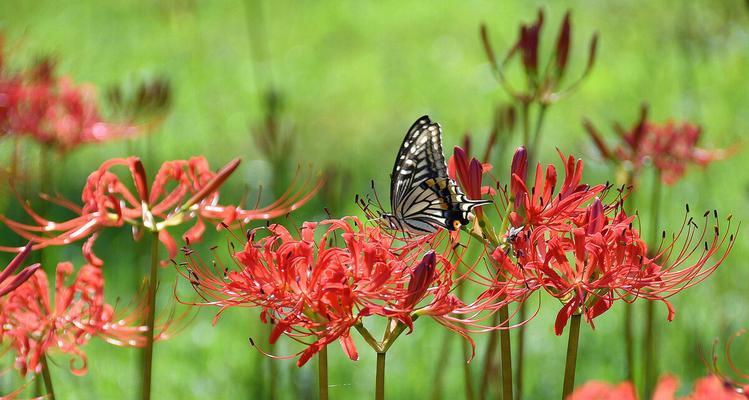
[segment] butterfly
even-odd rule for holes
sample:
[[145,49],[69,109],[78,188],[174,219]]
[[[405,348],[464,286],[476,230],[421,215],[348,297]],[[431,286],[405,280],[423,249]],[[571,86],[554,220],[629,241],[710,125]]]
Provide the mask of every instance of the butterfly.
[[397,155],[391,175],[390,197],[392,212],[380,214],[392,229],[418,234],[432,233],[442,228],[452,231],[458,230],[472,219],[472,210],[476,207],[491,203],[491,201],[468,199],[457,184],[448,175],[441,140],[442,133],[440,125],[431,121],[428,116],[423,116],[416,120],[408,131]]

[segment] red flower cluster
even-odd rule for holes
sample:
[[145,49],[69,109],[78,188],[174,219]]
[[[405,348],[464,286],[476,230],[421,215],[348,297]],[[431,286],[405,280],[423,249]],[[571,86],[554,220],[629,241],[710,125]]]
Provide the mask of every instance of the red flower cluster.
[[[705,213],[705,226],[715,223],[714,229],[698,229],[692,218],[686,220],[681,230],[651,255],[646,245],[633,225],[634,217],[627,216],[620,206],[620,199],[605,206],[598,197],[605,194],[605,186],[601,185],[590,188],[580,183],[582,174],[582,161],[567,160],[565,181],[555,194],[556,174],[553,166],[547,167],[545,178],[539,165],[537,169],[535,186],[529,191],[518,171],[522,171],[523,150],[519,149],[511,193],[519,207],[508,216],[512,226],[506,236],[506,246],[497,248],[491,256],[501,278],[491,284],[502,289],[509,299],[524,299],[536,290],[542,289],[561,301],[563,306],[557,316],[555,331],[559,336],[571,315],[582,314],[591,325],[593,319],[609,309],[615,300],[633,301],[640,298],[665,302],[669,309],[669,320],[673,318],[674,311],[667,299],[674,294],[703,280],[719,266],[733,246],[729,216],[727,228],[721,231],[716,212],[711,219],[710,213]],[[725,248],[716,260],[710,261],[711,257],[719,253]]]
[[[9,72],[0,54],[0,133],[9,133],[19,135],[29,135],[42,144],[53,147],[63,152],[71,150],[81,144],[106,141],[114,138],[132,136],[138,133],[138,129],[133,126],[110,123],[103,120],[98,110],[96,94],[93,86],[88,84],[76,85],[68,76],[56,77],[54,63],[48,59],[42,61],[29,70],[18,73]],[[4,50],[0,39],[0,53]]]
[[630,164],[634,172],[640,171],[649,161],[659,171],[661,179],[664,183],[671,185],[683,177],[689,165],[705,166],[714,161],[726,158],[730,152],[726,150],[709,150],[696,147],[702,134],[702,127],[686,122],[668,121],[662,124],[655,123],[647,119],[647,107],[643,106],[640,118],[633,127],[626,130],[616,123],[615,130],[622,141],[613,149],[606,144],[601,135],[589,121],[585,121],[584,126],[603,157],[608,160],[615,162],[625,162]]
[[[158,233],[159,239],[167,249],[170,258],[176,256],[177,244],[167,229],[194,219],[195,223],[183,236],[194,243],[201,239],[205,229],[204,219],[229,224],[239,221],[274,218],[288,213],[307,201],[315,194],[319,184],[311,190],[305,190],[306,182],[300,190],[290,190],[269,206],[251,210],[218,204],[218,189],[238,166],[239,159],[233,161],[217,172],[213,172],[204,157],[194,157],[188,160],[176,160],[163,163],[150,186],[143,165],[137,157],[114,159],[104,162],[99,169],[90,174],[82,193],[82,208],[64,199],[49,199],[71,210],[79,216],[63,222],[50,221],[36,214],[25,202],[20,202],[37,225],[24,224],[0,215],[0,220],[16,233],[34,243],[34,248],[63,245],[87,238],[91,238],[83,248],[89,262],[96,264],[100,263],[91,250],[98,230],[107,227],[120,227],[126,224],[131,225],[139,232],[145,230]],[[120,165],[128,168],[135,193],[112,170]],[[4,251],[19,251],[12,247],[0,247]]]
[[[583,385],[569,396],[567,400],[638,400],[635,389],[631,382],[625,382],[614,386],[603,382],[592,381]],[[696,382],[692,393],[684,397],[679,397],[680,400],[744,400],[748,398],[745,393],[749,392],[749,387],[738,390],[726,384],[716,376],[712,375],[700,379]],[[676,394],[679,386],[678,379],[674,376],[666,375],[660,379],[653,395],[652,400],[677,400]]]
[[469,312],[471,308],[451,294],[455,265],[444,256],[427,249],[439,247],[440,238],[432,236],[402,242],[374,227],[363,224],[355,217],[303,224],[298,239],[282,226],[275,225],[250,231],[244,250],[231,254],[239,270],[230,270],[218,259],[219,269],[212,263],[206,263],[190,249],[185,250],[186,262],[177,270],[190,281],[203,300],[199,305],[215,305],[223,310],[229,307],[261,307],[261,319],[274,325],[270,340],[274,342],[283,334],[301,341],[312,338],[298,360],[300,366],[327,344],[337,340],[351,359],[357,360],[358,354],[350,335],[351,328],[363,329],[362,318],[378,315],[400,322],[401,329],[413,327],[413,320],[420,315],[428,315],[452,329],[460,330],[456,319],[448,314]]
[[[116,315],[115,309],[104,301],[102,269],[88,264],[84,265],[68,285],[65,281],[72,274],[73,264],[66,262],[57,265],[54,298],[54,302],[50,297],[47,275],[42,269],[38,270],[23,284],[0,301],[0,322],[3,340],[7,340],[16,353],[15,365],[24,376],[29,371],[38,374],[41,370],[40,358],[52,350],[71,356],[70,368],[73,373],[80,375],[86,373],[86,356],[82,348],[94,335],[119,346],[142,346],[145,342],[145,328],[139,325],[141,309],[135,308],[135,313],[126,316]],[[165,338],[166,333],[162,331],[157,338]]]

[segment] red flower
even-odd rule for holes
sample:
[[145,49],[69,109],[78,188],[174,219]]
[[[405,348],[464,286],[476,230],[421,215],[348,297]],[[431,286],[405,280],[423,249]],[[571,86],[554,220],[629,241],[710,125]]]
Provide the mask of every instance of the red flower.
[[[140,346],[145,343],[144,328],[136,324],[140,319],[139,314],[117,315],[112,307],[105,302],[103,293],[104,283],[101,269],[89,264],[84,265],[69,284],[64,283],[71,274],[74,266],[66,261],[57,265],[54,300],[50,298],[47,276],[43,270],[37,270],[31,278],[0,301],[1,313],[2,336],[16,353],[15,365],[24,376],[29,371],[38,374],[41,370],[40,360],[42,355],[52,352],[60,352],[71,356],[70,368],[74,374],[85,374],[87,365],[86,356],[81,347],[87,343],[91,337],[97,336],[113,344],[121,346]],[[162,332],[159,337],[164,338],[166,334]]]
[[435,235],[401,242],[376,227],[365,226],[354,216],[337,220],[328,220],[317,223],[305,222],[297,239],[284,227],[277,225],[251,230],[243,250],[232,255],[240,270],[216,270],[189,249],[184,252],[187,260],[178,271],[191,283],[204,301],[196,305],[215,305],[223,309],[236,306],[262,308],[262,320],[275,325],[269,341],[274,342],[283,334],[301,341],[310,338],[307,348],[299,353],[298,365],[302,365],[324,346],[338,339],[349,358],[357,360],[358,353],[350,336],[351,328],[359,326],[365,317],[377,315],[394,319],[411,328],[416,315],[429,315],[452,329],[454,319],[447,314],[463,311],[464,304],[451,294],[454,267],[444,256],[425,250],[439,243]]
[[[114,159],[107,161],[96,171],[89,175],[82,194],[83,206],[79,207],[66,200],[50,199],[78,214],[75,218],[62,222],[49,221],[35,213],[24,201],[20,203],[38,225],[28,225],[0,216],[0,220],[16,233],[34,243],[34,248],[63,245],[90,237],[83,250],[91,263],[101,263],[92,252],[93,243],[99,230],[106,227],[120,227],[126,224],[134,226],[136,230],[158,232],[159,239],[167,249],[170,258],[176,255],[177,246],[168,229],[194,219],[196,223],[183,235],[187,240],[195,242],[201,239],[205,229],[204,219],[229,225],[238,221],[246,222],[251,220],[275,218],[297,208],[311,198],[319,187],[319,183],[312,189],[306,192],[303,188],[285,193],[280,199],[268,206],[252,210],[218,204],[218,190],[239,164],[238,158],[217,172],[213,172],[204,157],[164,162],[149,187],[144,167],[136,156],[123,159]],[[112,169],[117,166],[126,166],[129,170],[135,195]],[[0,247],[4,251],[18,251],[18,248]]]
[[36,270],[40,268],[40,264],[34,264],[25,268],[18,274],[14,276],[12,275],[17,268],[23,263],[31,251],[32,245],[28,244],[21,251],[5,268],[0,274],[0,297],[4,296],[18,287],[32,276]]
[[622,141],[613,149],[609,148],[599,133],[589,121],[584,122],[585,127],[603,157],[614,162],[625,162],[629,164],[635,173],[639,171],[650,162],[658,171],[663,182],[670,185],[675,183],[683,177],[689,165],[705,166],[714,161],[726,158],[730,155],[731,150],[706,150],[696,146],[702,134],[702,127],[686,122],[669,121],[660,125],[647,119],[647,107],[643,105],[640,118],[630,130],[626,131],[617,124],[615,129]]
[[[700,233],[691,219],[686,222],[684,228],[672,238],[671,242],[656,250],[654,257],[648,257],[648,248],[632,225],[633,218],[614,208],[606,209],[597,198],[582,214],[573,219],[567,219],[567,225],[558,224],[554,229],[548,227],[525,229],[510,239],[511,255],[502,250],[495,251],[492,256],[498,269],[503,272],[503,278],[493,284],[505,290],[511,300],[526,298],[531,292],[541,288],[561,301],[563,306],[557,316],[555,331],[560,336],[571,314],[581,313],[592,326],[594,318],[608,310],[615,300],[633,301],[639,298],[663,302],[669,309],[668,320],[674,319],[674,311],[667,298],[706,279],[724,260],[734,243],[733,234],[729,235],[731,223],[721,235],[717,219],[712,241],[705,240],[711,229],[703,229]],[[705,225],[710,223],[709,215],[706,215]],[[517,267],[509,258],[515,256]],[[718,253],[719,258],[710,261]],[[612,218],[607,213],[616,213]],[[680,243],[682,235],[685,239]]]
[[510,191],[516,206],[509,218],[514,227],[544,227],[552,229],[557,229],[561,227],[569,220],[575,218],[584,213],[584,204],[601,195],[606,188],[605,184],[591,187],[582,183],[583,160],[576,160],[571,156],[565,159],[560,151],[559,156],[565,164],[565,179],[557,191],[557,175],[556,168],[552,165],[547,165],[545,175],[541,163],[538,164],[535,173],[535,182],[530,190],[526,184],[525,174],[527,162],[527,156],[523,147],[517,150],[513,161]]
[[[63,76],[58,78],[55,74],[55,64],[49,59],[45,59],[30,69],[16,74],[9,74],[3,71],[2,54],[0,54],[0,132],[29,135],[42,144],[54,147],[61,151],[68,151],[84,143],[100,142],[121,137],[133,136],[140,131],[134,126],[117,124],[104,121],[99,114],[95,89],[89,84],[75,85],[69,77]],[[0,53],[4,52],[0,41]]]

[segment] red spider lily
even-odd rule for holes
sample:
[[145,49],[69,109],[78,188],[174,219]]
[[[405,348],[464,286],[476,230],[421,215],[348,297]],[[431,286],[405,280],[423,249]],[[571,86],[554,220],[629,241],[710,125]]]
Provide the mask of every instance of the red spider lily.
[[[217,172],[213,172],[204,157],[164,162],[149,187],[144,168],[137,156],[121,159],[114,159],[104,162],[99,169],[89,175],[82,194],[83,206],[78,206],[66,200],[49,199],[79,215],[75,218],[62,222],[49,221],[36,213],[24,202],[20,203],[38,225],[28,225],[0,216],[0,220],[16,233],[33,242],[35,249],[50,246],[64,245],[90,237],[83,250],[89,261],[97,264],[101,262],[92,254],[92,247],[98,231],[106,227],[120,227],[126,224],[158,233],[159,239],[167,249],[170,258],[176,256],[177,244],[167,229],[194,219],[195,223],[184,235],[186,239],[195,242],[201,239],[205,229],[204,219],[229,224],[239,221],[246,222],[251,220],[275,218],[295,209],[310,199],[319,187],[319,182],[310,190],[306,190],[306,184],[294,191],[290,190],[268,206],[252,210],[229,205],[218,205],[218,190],[239,164],[239,159],[235,159]],[[128,167],[135,191],[135,195],[112,169],[118,166]],[[19,251],[11,247],[0,247],[4,251]]]
[[[88,264],[84,265],[68,285],[65,281],[72,274],[73,264],[66,262],[57,265],[54,300],[50,298],[47,276],[42,269],[37,270],[31,278],[0,301],[2,329],[2,336],[16,353],[15,365],[24,376],[29,370],[36,374],[41,372],[40,357],[50,352],[60,352],[71,356],[70,369],[76,375],[86,374],[87,358],[81,347],[87,343],[91,337],[98,336],[110,343],[120,346],[142,346],[145,342],[145,328],[136,323],[141,319],[137,311],[131,315],[121,316],[116,315],[114,308],[104,301],[104,282],[101,268]],[[167,338],[166,332],[158,335],[159,339]]]
[[582,183],[583,161],[578,158],[577,162],[571,155],[567,159],[559,152],[560,157],[565,165],[565,178],[560,188],[555,192],[557,181],[557,175],[556,168],[552,165],[547,165],[545,173],[540,162],[536,167],[534,185],[529,189],[525,182],[525,174],[527,167],[527,154],[522,146],[517,150],[513,160],[510,193],[515,200],[515,210],[511,212],[509,219],[514,227],[544,227],[554,229],[561,228],[570,219],[577,217],[584,212],[584,204],[601,195],[607,189],[607,185],[598,185],[591,187]]
[[710,150],[699,148],[697,144],[702,134],[702,127],[686,122],[680,122],[670,121],[660,124],[649,121],[647,117],[648,108],[643,105],[640,118],[630,130],[625,130],[617,123],[614,128],[622,141],[613,149],[606,144],[601,135],[589,121],[584,121],[584,126],[603,157],[608,160],[615,162],[625,162],[629,164],[635,173],[639,171],[650,161],[659,173],[662,181],[667,184],[672,185],[681,179],[689,165],[705,166],[714,161],[723,159],[729,156],[732,151],[718,149]]
[[[586,67],[580,78],[566,88],[561,87],[568,65],[571,41],[571,14],[569,10],[565,15],[557,37],[556,45],[545,66],[541,71],[539,53],[541,33],[544,21],[544,14],[543,9],[539,9],[537,18],[534,23],[520,26],[518,38],[514,45],[507,53],[501,62],[497,61],[494,50],[490,42],[486,26],[482,24],[481,29],[481,36],[485,51],[491,65],[498,77],[500,82],[508,93],[523,104],[528,104],[535,101],[548,105],[574,90],[588,75],[592,69],[595,61],[598,37],[594,34],[589,45],[588,58]],[[505,74],[505,70],[508,64],[518,55],[528,84],[524,91],[519,90],[511,85]]]
[[[571,400],[638,400],[635,389],[631,382],[626,382],[614,385],[596,381],[591,381],[580,387],[566,399]],[[711,375],[700,379],[696,382],[692,393],[684,397],[679,397],[680,400],[744,400],[748,397],[742,391],[738,392],[732,388],[727,386],[717,377]],[[670,375],[661,376],[651,400],[677,400],[676,393],[679,387],[678,379]]]
[[[615,300],[633,301],[639,298],[663,302],[669,309],[668,319],[673,320],[674,311],[667,298],[706,279],[722,262],[733,247],[734,237],[729,224],[722,235],[716,218],[714,229],[704,229],[700,232],[692,219],[688,220],[668,245],[662,245],[650,259],[647,247],[632,225],[633,217],[628,217],[622,209],[611,218],[606,213],[617,212],[613,207],[607,210],[597,198],[577,219],[571,220],[566,230],[548,228],[525,230],[509,240],[518,265],[514,266],[507,253],[501,250],[493,252],[493,259],[505,276],[496,284],[509,286],[505,292],[520,298],[541,287],[564,304],[557,316],[555,331],[560,336],[571,314],[582,313],[591,325],[593,319],[608,310]],[[706,213],[706,227],[711,221]],[[710,261],[715,254],[720,255],[716,260]],[[714,232],[713,239],[707,238]],[[682,236],[683,243],[678,245]]]
[[1,297],[11,292],[22,284],[32,276],[36,270],[40,268],[40,264],[35,264],[24,268],[20,273],[14,276],[12,274],[25,260],[31,251],[32,245],[28,244],[21,251],[6,267],[0,274],[0,297]]
[[[100,142],[115,138],[136,135],[139,130],[133,126],[110,123],[103,120],[99,113],[95,89],[90,84],[76,85],[68,76],[56,77],[55,72],[55,64],[49,59],[44,60],[27,70],[12,74],[5,72],[1,54],[0,55],[0,132],[29,135],[42,144],[54,147],[61,151],[68,151],[84,143]],[[0,52],[4,52],[0,41]]]
[[250,231],[243,250],[232,255],[238,270],[230,270],[219,259],[215,268],[212,263],[206,263],[190,249],[185,250],[186,262],[178,269],[180,274],[191,282],[203,301],[195,305],[212,305],[220,307],[217,318],[224,309],[231,307],[260,307],[262,321],[275,324],[270,339],[274,343],[283,334],[301,342],[308,338],[313,339],[300,354],[298,365],[302,365],[327,344],[338,340],[349,357],[356,361],[358,353],[350,336],[351,328],[361,329],[364,317],[377,315],[401,322],[404,327],[413,328],[413,320],[420,315],[430,316],[451,329],[459,330],[458,319],[450,313],[468,313],[477,309],[478,305],[467,305],[452,295],[454,266],[444,255],[425,250],[438,246],[440,240],[434,235],[417,239],[396,239],[379,228],[364,225],[355,216],[339,219],[304,223],[297,239],[284,227],[275,225]]

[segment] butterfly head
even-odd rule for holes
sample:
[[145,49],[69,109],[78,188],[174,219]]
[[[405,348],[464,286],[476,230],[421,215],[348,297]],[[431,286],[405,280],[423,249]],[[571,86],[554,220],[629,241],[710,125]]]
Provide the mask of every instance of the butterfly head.
[[388,213],[381,213],[380,215],[380,219],[386,223],[388,228],[395,230],[402,229],[400,223],[397,218],[393,215]]
[[450,211],[447,217],[446,224],[446,229],[453,231],[458,231],[464,226],[469,224],[472,217],[472,213],[464,213],[457,210],[453,211]]

